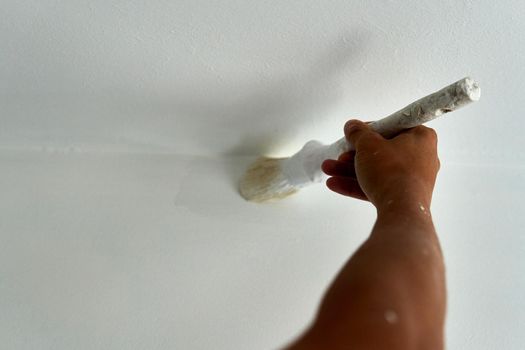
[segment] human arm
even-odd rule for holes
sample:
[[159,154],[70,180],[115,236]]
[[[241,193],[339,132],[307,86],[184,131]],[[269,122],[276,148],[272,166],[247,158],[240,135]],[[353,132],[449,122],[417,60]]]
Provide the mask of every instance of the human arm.
[[443,333],[446,299],[443,257],[432,221],[430,206],[434,184],[439,165],[436,148],[437,139],[434,130],[421,126],[408,130],[389,140],[383,138],[361,121],[345,125],[345,133],[348,140],[354,144],[356,152],[342,155],[339,160],[330,160],[323,162],[323,170],[331,176],[326,185],[337,193],[371,201],[377,209],[377,220],[370,236],[348,261],[326,293],[314,323],[304,335],[288,349],[293,350],[326,349],[443,349]]

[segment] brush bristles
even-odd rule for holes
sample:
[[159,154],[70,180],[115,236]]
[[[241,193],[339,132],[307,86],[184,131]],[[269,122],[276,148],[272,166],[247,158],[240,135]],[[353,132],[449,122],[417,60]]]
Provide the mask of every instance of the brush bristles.
[[298,191],[298,189],[289,183],[288,179],[282,172],[281,163],[284,158],[279,159],[262,157],[253,163],[247,170],[240,182],[240,193],[246,200],[256,202],[262,202],[281,199],[290,195]]

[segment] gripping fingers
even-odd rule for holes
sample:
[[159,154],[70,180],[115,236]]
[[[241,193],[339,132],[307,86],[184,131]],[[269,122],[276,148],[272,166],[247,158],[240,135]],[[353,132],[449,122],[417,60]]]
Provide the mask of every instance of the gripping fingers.
[[357,179],[346,177],[340,177],[336,176],[328,179],[326,182],[327,187],[331,190],[337,193],[359,199],[363,200],[368,201],[366,194],[362,190],[357,181]]
[[355,156],[355,150],[351,150],[353,151],[346,152],[341,154],[338,158],[339,161],[344,162],[353,163]]
[[352,162],[346,162],[338,160],[333,160],[329,159],[322,162],[322,169],[327,175],[331,176],[350,177],[355,178],[356,176],[355,170],[354,166]]
[[380,134],[372,130],[369,125],[358,120],[349,120],[345,125],[344,129],[345,135],[347,139],[353,145],[358,152],[361,149],[370,149],[376,147],[380,142],[385,140]]

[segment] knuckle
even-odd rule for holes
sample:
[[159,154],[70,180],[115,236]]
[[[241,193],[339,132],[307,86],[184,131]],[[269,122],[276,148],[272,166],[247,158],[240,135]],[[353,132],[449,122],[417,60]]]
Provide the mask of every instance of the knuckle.
[[426,127],[427,132],[429,137],[431,137],[433,139],[437,140],[437,133],[434,129]]
[[369,140],[379,140],[383,138],[377,133],[369,129],[364,128],[361,131],[362,138]]
[[415,133],[429,139],[433,140],[437,140],[437,134],[435,130],[431,128],[427,127],[423,125],[420,125],[414,128]]
[[423,125],[419,125],[413,128],[413,129],[415,133],[421,134],[425,134],[429,128]]

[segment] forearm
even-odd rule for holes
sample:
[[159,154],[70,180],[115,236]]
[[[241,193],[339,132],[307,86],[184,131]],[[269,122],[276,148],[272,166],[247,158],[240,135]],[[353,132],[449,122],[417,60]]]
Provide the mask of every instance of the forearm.
[[[363,247],[363,258],[378,261],[373,267],[377,270],[377,280],[369,280],[372,285],[381,286],[382,273],[387,280],[385,286],[394,292],[382,294],[385,302],[394,305],[398,305],[400,311],[399,322],[403,322],[403,315],[415,325],[414,332],[420,335],[425,339],[434,339],[430,344],[426,344],[425,349],[442,349],[442,342],[446,302],[445,270],[443,256],[428,207],[419,202],[411,202],[401,210],[395,208],[379,211],[378,218],[370,237]],[[434,346],[437,342],[441,346]]]
[[369,239],[364,243],[346,264],[328,291],[323,301],[314,326],[305,338],[309,344],[328,345],[335,349],[346,346],[367,349],[383,348],[396,349],[443,349],[443,330],[445,307],[445,289],[443,259],[429,210],[426,206],[425,200],[414,201],[405,196],[402,202],[386,204],[378,213],[378,218]]

